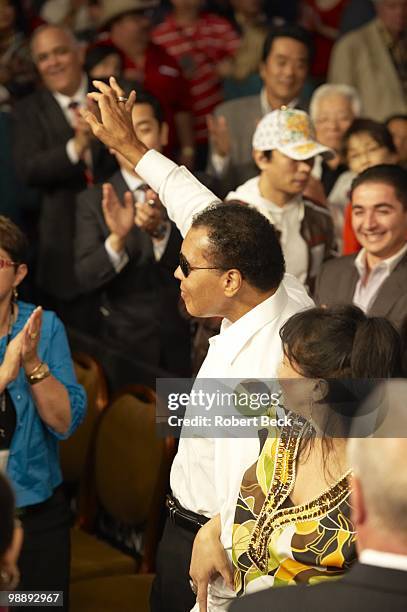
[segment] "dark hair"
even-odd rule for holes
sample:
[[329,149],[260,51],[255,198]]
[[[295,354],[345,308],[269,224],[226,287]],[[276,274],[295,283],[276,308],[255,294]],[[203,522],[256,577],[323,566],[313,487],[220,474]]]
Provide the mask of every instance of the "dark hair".
[[[307,378],[322,379],[326,382],[326,391],[319,403],[328,406],[322,428],[323,453],[326,473],[329,473],[329,464],[326,460],[328,453],[333,448],[332,437],[349,435],[353,419],[369,395],[381,383],[380,379],[402,376],[402,343],[399,335],[393,326],[387,319],[380,317],[368,317],[356,306],[348,305],[328,308],[314,308],[300,312],[292,316],[283,326],[280,331],[284,353],[299,373]],[[312,444],[316,431],[310,431],[303,441],[301,447],[302,454]]]
[[387,185],[394,188],[395,193],[398,200],[402,205],[404,210],[407,211],[407,170],[398,165],[386,164],[381,164],[369,168],[365,170],[354,179],[352,183],[350,196],[352,200],[354,190],[362,184],[369,183],[379,183]]
[[27,239],[19,227],[8,218],[4,216],[0,215],[0,248],[7,252],[11,259],[16,263],[24,263],[27,261],[28,247]]
[[135,105],[145,104],[151,106],[155,118],[161,126],[162,122],[163,124],[164,118],[164,114],[160,103],[157,98],[147,91],[145,90],[141,90],[137,89],[137,97],[136,95]]
[[98,64],[110,55],[115,54],[119,56],[122,66],[123,62],[122,57],[120,52],[114,45],[108,44],[98,44],[91,46],[87,49],[85,58],[84,67],[85,71],[88,73]]
[[349,139],[356,134],[366,133],[370,135],[377,144],[387,148],[390,152],[395,153],[397,152],[391,133],[384,123],[382,123],[366,118],[356,118],[349,127],[345,133],[343,139],[343,151],[346,157],[349,144]]
[[387,118],[385,122],[385,125],[388,126],[391,121],[396,120],[406,121],[407,123],[407,114],[394,114]]
[[192,228],[205,227],[208,231],[208,235],[211,247],[209,255],[212,264],[226,270],[234,268],[238,269],[250,285],[263,292],[277,288],[282,280],[285,272],[285,266],[283,254],[274,228],[265,216],[256,210],[237,200],[231,200],[225,203],[212,205],[195,217],[192,224]]
[[298,365],[301,374],[310,378],[385,378],[399,375],[401,370],[401,342],[399,334],[387,319],[380,317],[368,317],[356,306],[347,305],[328,308],[313,308],[293,315],[283,326],[280,331],[285,353],[290,361]]
[[307,48],[308,54],[308,61],[309,65],[312,63],[314,55],[314,47],[311,36],[307,30],[295,24],[286,24],[278,26],[271,27],[264,42],[261,61],[266,62],[268,57],[271,52],[274,41],[278,38],[291,38],[303,44]]
[[13,536],[14,526],[14,509],[15,505],[13,492],[9,484],[4,475],[0,473],[0,514],[1,518],[0,523],[0,557],[5,553],[11,544]]

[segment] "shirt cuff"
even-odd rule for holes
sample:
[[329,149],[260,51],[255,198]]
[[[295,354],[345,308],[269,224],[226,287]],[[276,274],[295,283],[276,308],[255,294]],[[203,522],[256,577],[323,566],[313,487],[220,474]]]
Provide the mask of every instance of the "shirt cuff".
[[145,153],[135,168],[135,172],[149,185],[151,189],[157,193],[159,192],[161,185],[172,171],[179,167],[175,163],[160,153],[152,149]]
[[73,165],[75,165],[79,163],[80,159],[76,151],[74,142],[74,138],[72,138],[67,142],[66,147],[66,152],[69,159]]
[[129,261],[129,258],[124,249],[119,253],[113,250],[110,245],[107,238],[105,241],[104,245],[110,261],[112,265],[116,272],[116,273],[120,273],[121,271]]
[[211,158],[212,165],[217,175],[222,175],[226,168],[229,163],[230,157],[228,156],[221,156],[216,153],[212,153]]

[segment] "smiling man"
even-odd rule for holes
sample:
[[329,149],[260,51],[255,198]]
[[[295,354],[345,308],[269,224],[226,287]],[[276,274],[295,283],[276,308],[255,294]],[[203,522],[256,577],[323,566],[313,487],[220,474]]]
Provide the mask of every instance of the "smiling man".
[[360,174],[353,183],[351,196],[352,212],[352,225],[357,239],[364,248],[356,255],[346,256],[327,262],[323,267],[318,279],[315,298],[318,304],[330,306],[336,303],[355,303],[371,316],[385,316],[397,326],[401,325],[407,312],[407,171],[398,166],[384,164],[369,168]]
[[41,195],[41,210],[39,216],[39,241],[36,285],[40,290],[42,304],[57,311],[66,324],[77,326],[87,319],[87,301],[80,298],[80,288],[74,274],[73,240],[75,219],[75,197],[92,180],[98,181],[107,179],[117,166],[114,159],[100,142],[93,138],[88,126],[79,113],[79,109],[87,105],[88,79],[83,70],[83,54],[71,31],[59,27],[44,25],[35,31],[31,40],[32,56],[44,86],[16,105],[14,139],[15,166],[25,184],[38,190]]

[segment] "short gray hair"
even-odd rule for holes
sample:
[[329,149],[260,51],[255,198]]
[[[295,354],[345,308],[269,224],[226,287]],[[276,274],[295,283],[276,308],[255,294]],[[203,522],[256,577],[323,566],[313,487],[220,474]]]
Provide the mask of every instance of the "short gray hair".
[[[405,400],[407,392],[407,379],[390,380],[381,385],[375,393],[381,394],[379,402],[385,409],[385,415],[380,418],[381,422],[373,437],[349,439],[347,451],[349,464],[353,471],[360,481],[364,499],[368,511],[370,523],[382,531],[400,534],[401,538],[407,541],[407,418],[405,404]],[[368,401],[372,404],[378,401],[372,396]]]
[[315,122],[318,112],[318,106],[320,101],[325,97],[335,95],[339,95],[347,98],[350,102],[355,118],[360,116],[361,114],[362,105],[361,100],[357,91],[354,87],[344,84],[323,84],[316,89],[313,94],[310,102],[309,113],[313,122]]

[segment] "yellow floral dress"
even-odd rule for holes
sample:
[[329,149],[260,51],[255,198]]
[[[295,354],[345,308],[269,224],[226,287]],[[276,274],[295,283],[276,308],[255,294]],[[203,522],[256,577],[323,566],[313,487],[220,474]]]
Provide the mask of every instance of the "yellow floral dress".
[[233,531],[233,557],[235,590],[238,595],[269,587],[296,584],[315,584],[324,580],[340,577],[356,559],[355,540],[355,531],[350,519],[348,471],[335,484],[316,498],[305,504],[293,506],[288,497],[294,486],[296,460],[302,438],[309,426],[302,420],[290,413],[294,420],[292,426],[269,432],[256,463],[246,471],[241,484],[235,515]]

